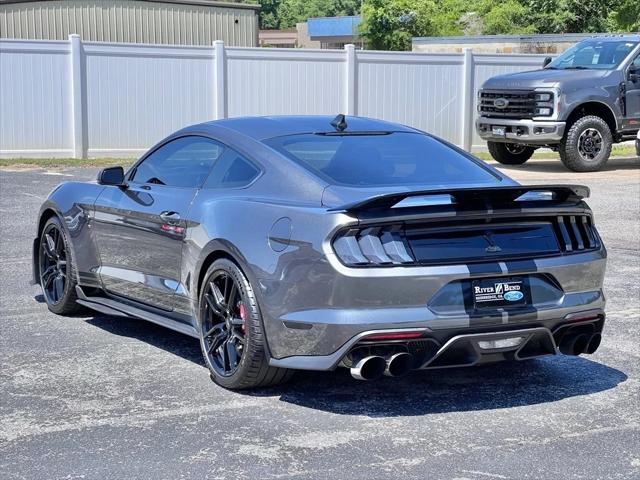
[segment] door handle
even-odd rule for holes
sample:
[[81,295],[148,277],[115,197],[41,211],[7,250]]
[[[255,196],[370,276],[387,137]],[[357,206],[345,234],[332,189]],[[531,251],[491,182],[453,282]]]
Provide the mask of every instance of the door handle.
[[163,222],[167,223],[168,224],[174,224],[179,222],[181,218],[179,213],[178,212],[170,211],[163,211],[163,212],[159,214],[159,216]]

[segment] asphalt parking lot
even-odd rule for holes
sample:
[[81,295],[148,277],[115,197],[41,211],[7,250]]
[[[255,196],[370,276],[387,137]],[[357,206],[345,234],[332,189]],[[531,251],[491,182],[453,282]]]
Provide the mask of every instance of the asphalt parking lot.
[[353,380],[346,371],[298,374],[290,384],[278,388],[242,393],[224,391],[210,381],[196,341],[148,323],[96,314],[72,318],[55,316],[46,309],[39,288],[29,285],[30,249],[38,207],[51,189],[60,181],[93,179],[97,169],[0,172],[0,432],[0,478],[10,479],[134,478],[138,479],[223,478],[476,479],[616,479],[640,477],[640,159],[613,160],[606,171],[590,174],[567,173],[559,162],[535,161],[506,170],[522,183],[582,183],[592,187],[591,205],[609,253],[606,287],[608,317],[602,346],[595,355],[580,357],[555,357],[524,363],[417,373],[404,378],[365,383]]

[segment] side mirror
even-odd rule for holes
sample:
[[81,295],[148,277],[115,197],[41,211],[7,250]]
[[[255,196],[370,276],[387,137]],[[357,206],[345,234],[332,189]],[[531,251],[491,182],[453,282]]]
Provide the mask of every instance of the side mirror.
[[544,68],[553,61],[551,57],[545,57],[543,61],[543,63],[542,67]]
[[98,177],[98,183],[102,185],[126,186],[123,167],[119,166],[111,167],[105,168],[99,172]]
[[632,65],[629,69],[628,73],[628,77],[629,81],[633,82],[637,82],[640,81],[640,66]]

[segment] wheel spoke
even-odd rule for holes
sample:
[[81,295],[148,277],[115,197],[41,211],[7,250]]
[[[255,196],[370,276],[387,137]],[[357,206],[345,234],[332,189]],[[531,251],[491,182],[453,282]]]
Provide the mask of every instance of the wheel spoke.
[[42,284],[43,288],[47,288],[49,284],[54,277],[55,276],[56,266],[52,265],[49,267],[43,272],[42,277]]
[[225,372],[230,372],[231,368],[229,364],[229,357],[227,347],[228,340],[227,340],[219,347],[218,351],[222,361],[222,367]]
[[217,285],[216,285],[214,281],[210,282],[210,286],[216,306],[218,307],[218,311],[222,312],[225,308],[224,307],[224,296]]
[[216,330],[220,330],[222,332],[224,329],[224,323],[222,322],[215,325],[204,334],[204,337],[207,338],[213,335],[213,334]]
[[227,356],[229,360],[229,365],[230,369],[236,367],[238,362],[238,356],[235,344],[229,340],[226,342],[226,346]]
[[213,338],[207,350],[208,353],[210,354],[214,351],[218,349],[221,345],[226,337],[226,333],[222,332],[213,337]]
[[231,318],[231,324],[234,326],[241,326],[244,324],[244,320],[241,320],[243,319],[238,317],[235,317]]
[[223,312],[218,304],[211,294],[207,293],[206,292],[205,297],[206,303],[211,312],[220,317],[224,316],[223,315]]
[[55,249],[55,242],[51,236],[52,235],[46,234],[45,235],[45,241],[43,244],[43,249],[45,254],[48,258],[52,260],[56,260],[57,259],[57,255]]
[[234,338],[236,342],[242,345],[246,344],[245,343],[245,341],[244,337],[241,336],[239,332],[235,331],[233,331],[232,334],[232,338]]
[[226,297],[226,304],[230,310],[234,308],[235,306],[234,300],[237,292],[237,289],[235,281],[231,281],[231,286],[228,293],[228,297]]
[[62,297],[64,290],[64,281],[62,277],[56,277],[54,281],[54,288],[56,300],[57,301]]

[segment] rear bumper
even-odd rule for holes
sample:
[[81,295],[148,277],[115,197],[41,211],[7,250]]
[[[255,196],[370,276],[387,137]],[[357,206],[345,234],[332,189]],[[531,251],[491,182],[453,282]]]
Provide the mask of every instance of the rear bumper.
[[[544,145],[548,144],[559,143],[564,134],[565,126],[565,122],[542,121],[523,119],[506,119],[496,118],[480,117],[476,119],[476,130],[478,134],[482,139],[487,141],[517,143],[521,143],[531,145]],[[506,127],[507,131],[505,136],[497,135],[493,134],[492,126],[499,126]]]
[[[334,370],[353,349],[365,348],[373,348],[383,356],[386,349],[390,351],[407,351],[419,359],[416,369],[427,369],[474,366],[479,364],[504,360],[524,360],[559,353],[559,346],[564,336],[577,329],[589,336],[602,333],[605,316],[603,308],[596,308],[545,321],[539,321],[518,327],[507,325],[481,328],[449,329],[437,331],[421,328],[386,329],[364,331],[353,337],[332,354],[315,356],[302,355],[270,360],[270,365],[285,368],[311,370]],[[365,339],[373,334],[420,332],[423,336],[418,339],[370,343]],[[517,345],[504,348],[484,349],[480,343],[490,340],[513,339],[522,338]],[[576,321],[584,318],[589,319],[585,321]]]

